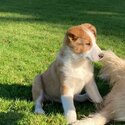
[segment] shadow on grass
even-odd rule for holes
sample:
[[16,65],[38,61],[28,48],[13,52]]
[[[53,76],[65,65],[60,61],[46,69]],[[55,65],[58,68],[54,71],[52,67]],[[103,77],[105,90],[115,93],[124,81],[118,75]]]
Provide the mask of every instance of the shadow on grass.
[[32,86],[28,86],[17,84],[9,84],[5,83],[3,84],[4,83],[0,84],[0,98],[12,99],[16,100],[15,99],[25,100],[30,101],[28,100],[32,100],[31,87]]
[[107,0],[103,1],[97,0],[92,0],[88,1],[84,0],[72,0],[74,1],[68,0],[51,0],[53,1],[45,0],[26,0],[28,1],[23,0],[19,1],[15,0],[1,0],[0,3],[0,11],[2,16],[0,16],[0,20],[4,22],[9,21],[14,21],[35,22],[42,22],[56,24],[65,25],[63,26],[70,25],[76,25],[87,22],[93,23],[97,28],[100,34],[106,35],[113,35],[118,37],[121,38],[121,33],[125,33],[125,5],[125,1],[123,0],[119,2],[112,0]]
[[[95,111],[95,107],[93,103],[89,101],[82,102],[78,102],[74,101],[75,109],[76,107],[76,112],[78,116],[78,119],[80,119],[84,117],[84,116],[89,114]],[[62,104],[58,102],[54,102],[48,101],[49,102],[44,102],[43,104],[43,108],[46,113],[46,115],[50,116],[54,114],[55,115],[60,114],[64,115],[64,112]],[[33,106],[33,110],[34,112],[34,108]]]
[[4,113],[6,112],[0,112],[0,125],[17,125],[17,122],[22,119],[24,115],[21,113],[14,112],[10,112]]
[[[3,83],[1,84],[0,85],[0,98],[10,99],[15,100],[17,99],[22,100],[32,101],[32,99],[31,86],[22,85],[18,84],[10,83],[12,84]],[[54,114],[56,115],[58,113],[63,113],[63,108],[61,103],[54,102],[48,101],[46,103],[45,101],[43,107],[45,111],[47,114],[48,115]],[[83,103],[75,102],[76,109],[79,114],[78,115],[78,116],[80,119],[83,114],[86,115],[90,114],[89,113],[94,111],[95,109],[93,104],[87,101],[88,102],[81,102]],[[108,85],[101,85],[105,83],[102,83],[98,78],[97,80],[98,86],[101,92],[103,92],[100,94],[105,95],[109,90]],[[33,112],[34,110],[34,106],[32,110]]]
[[[3,83],[1,84],[0,85],[0,98],[10,99],[14,100],[18,99],[23,100],[31,101],[32,99],[31,86],[27,86],[18,84],[10,83],[12,84]],[[48,102],[44,102],[43,107],[45,111],[48,114],[46,115],[51,115],[55,114],[55,115],[59,113],[63,113],[63,109],[62,104],[57,102],[47,101]],[[84,103],[86,104],[82,103],[79,103],[75,102],[76,108],[78,111],[80,115],[80,117],[83,113],[84,108],[87,109],[86,107],[90,106],[92,104],[87,102]],[[34,110],[34,106],[32,110],[33,112]],[[9,113],[8,114],[9,116]]]

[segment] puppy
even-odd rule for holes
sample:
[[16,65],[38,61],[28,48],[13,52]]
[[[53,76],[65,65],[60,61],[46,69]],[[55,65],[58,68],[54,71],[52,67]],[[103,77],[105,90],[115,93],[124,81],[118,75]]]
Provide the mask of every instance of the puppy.
[[[63,102],[62,103],[64,111],[64,114],[69,124],[70,123],[75,122],[77,118],[73,100],[82,101],[86,100],[88,95],[91,98],[94,103],[98,103],[102,102],[102,98],[99,93],[94,79],[93,68],[92,61],[96,61],[101,60],[99,59],[103,57],[101,50],[96,43],[96,29],[93,25],[86,23],[87,24],[83,24],[76,26],[71,27],[66,33],[65,36],[62,48],[61,47],[60,51],[55,60],[46,71],[42,74],[36,76],[34,80],[34,83],[32,87],[32,93],[33,99],[35,102],[35,112],[41,114],[45,112],[42,108],[41,104],[45,99],[57,101]],[[85,88],[87,95],[83,95],[79,95],[83,88]]]
[[104,57],[101,61],[103,65],[103,68],[101,70],[101,77],[106,80],[109,80],[112,87],[112,88],[108,95],[105,97],[104,102],[104,106],[99,112],[92,116],[92,118],[87,118],[83,120],[77,122],[71,125],[104,125],[111,120],[121,121],[125,121],[125,60],[122,59],[117,56],[112,52],[111,51],[107,51],[105,52],[104,53]]

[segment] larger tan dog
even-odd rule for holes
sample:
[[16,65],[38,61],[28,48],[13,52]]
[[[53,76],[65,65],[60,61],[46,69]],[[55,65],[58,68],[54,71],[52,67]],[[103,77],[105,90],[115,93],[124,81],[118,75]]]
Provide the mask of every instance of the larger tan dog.
[[50,66],[47,71],[46,71],[42,74],[36,76],[33,86],[32,91],[33,98],[35,102],[35,112],[38,113],[44,113],[44,110],[42,109],[41,102],[42,102],[46,99],[58,101],[62,101],[65,116],[69,124],[70,123],[76,121],[77,117],[76,116],[76,111],[74,105],[73,99],[80,101],[84,101],[87,98],[86,95],[79,95],[79,94],[83,89],[85,86],[86,91],[89,96],[93,101],[93,102],[98,103],[102,102],[102,98],[99,93],[96,84],[94,80],[93,69],[92,61],[98,61],[101,57],[102,59],[102,54],[100,48],[97,46],[96,41],[96,29],[93,25],[89,24],[81,24],[83,25],[74,26],[69,29],[66,33],[64,40],[64,44],[55,60]]
[[83,120],[79,121],[78,121],[72,125],[104,125],[111,120],[121,121],[125,121],[125,60],[122,59],[116,56],[113,52],[109,51],[105,52],[104,53],[104,57],[101,61],[103,64],[104,65],[101,71],[101,77],[105,79],[110,81],[110,85],[112,86],[112,89],[110,93],[105,97],[104,102],[104,107],[97,113],[91,118],[87,118]]

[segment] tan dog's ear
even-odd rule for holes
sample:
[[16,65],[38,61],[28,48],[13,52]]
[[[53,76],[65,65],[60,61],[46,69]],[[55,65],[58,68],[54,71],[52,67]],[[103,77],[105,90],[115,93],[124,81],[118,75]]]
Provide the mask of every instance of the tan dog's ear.
[[97,33],[95,26],[91,25],[93,24],[86,23],[81,25],[83,26],[81,27],[84,27],[90,30],[94,35],[95,37]]

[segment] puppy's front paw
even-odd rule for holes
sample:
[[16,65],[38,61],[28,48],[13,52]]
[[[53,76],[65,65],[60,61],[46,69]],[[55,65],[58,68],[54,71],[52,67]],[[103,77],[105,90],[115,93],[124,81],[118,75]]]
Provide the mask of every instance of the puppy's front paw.
[[45,111],[41,108],[36,108],[35,111],[36,114],[45,114]]
[[69,110],[66,114],[65,112],[65,116],[67,120],[68,124],[70,124],[76,121],[77,117],[76,116],[76,112],[72,110],[70,112]]

